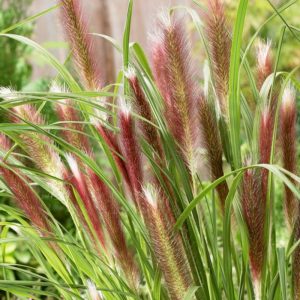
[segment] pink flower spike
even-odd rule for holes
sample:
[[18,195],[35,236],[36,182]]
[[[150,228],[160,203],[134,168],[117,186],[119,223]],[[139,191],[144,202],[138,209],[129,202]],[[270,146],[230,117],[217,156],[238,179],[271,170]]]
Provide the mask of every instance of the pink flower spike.
[[66,159],[73,175],[73,178],[70,179],[70,181],[77,190],[80,197],[84,205],[92,225],[99,240],[104,249],[106,249],[104,235],[103,236],[102,226],[98,216],[97,210],[94,203],[92,199],[87,185],[85,176],[82,173],[75,158],[71,154],[67,154]]
[[264,239],[264,232],[266,208],[266,204],[263,193],[262,188],[260,175],[258,171],[249,169],[245,171],[243,178],[242,187],[242,200],[241,198],[244,219],[246,223],[248,231],[250,264],[251,270],[254,286],[259,287],[260,285],[262,268],[263,268],[266,247]]
[[62,4],[60,9],[62,22],[64,26],[65,33],[70,43],[76,65],[79,72],[81,76],[85,83],[86,88],[90,90],[96,90],[100,89],[102,85],[101,80],[99,68],[96,57],[94,51],[94,45],[90,36],[89,35],[87,27],[87,22],[83,14],[81,5],[80,0],[60,0],[61,4]]
[[140,195],[142,191],[143,175],[141,161],[141,151],[138,144],[134,128],[134,124],[129,107],[124,100],[121,103],[119,113],[120,140],[121,150],[125,160],[125,163],[129,178],[132,189],[134,193],[134,199],[135,203],[139,208],[139,201]]
[[[296,92],[294,88],[289,84],[285,89],[283,94],[281,106],[280,111],[280,138],[282,151],[282,155],[283,167],[290,172],[295,174],[297,171],[297,153],[296,136],[297,138],[296,129],[297,110],[296,105]],[[298,213],[298,202],[295,197],[291,190],[285,185],[285,202],[284,202],[286,218],[288,224],[291,230],[293,229]],[[293,179],[289,179],[295,184],[296,183]]]
[[[154,73],[158,75],[156,79],[157,84],[161,89],[162,95],[167,94],[164,98],[165,102],[165,114],[170,130],[178,145],[181,153],[192,175],[195,170],[195,148],[198,142],[198,132],[199,128],[197,110],[199,94],[199,90],[194,80],[194,72],[192,66],[189,45],[184,28],[184,23],[173,15],[165,15],[159,20],[158,29],[153,38],[154,51],[153,52],[154,68],[156,69]],[[161,56],[161,63],[157,55],[157,51]]]
[[99,134],[110,149],[115,162],[125,181],[129,188],[131,188],[131,185],[128,173],[126,167],[125,163],[121,156],[123,156],[117,140],[116,137],[113,132],[108,129],[96,119],[93,119],[92,122],[97,130]]
[[225,14],[224,6],[221,0],[206,0],[208,8],[208,12],[206,13],[204,18],[205,22],[205,29],[206,35],[208,39],[209,45],[209,50],[211,55],[213,70],[213,74],[215,85],[216,90],[221,111],[223,116],[228,116],[228,103],[227,101],[229,85],[229,71],[230,61],[231,43],[230,32],[227,20]]
[[[138,79],[135,72],[134,68],[129,68],[125,74],[127,77],[134,95],[135,103],[135,107],[138,114],[148,121],[153,122],[153,120],[151,108],[143,92]],[[154,150],[162,157],[163,155],[161,146],[157,130],[153,125],[148,123],[145,121],[139,121],[141,130],[146,140],[149,144],[153,146]]]
[[267,78],[272,72],[272,61],[270,52],[271,46],[271,41],[269,40],[265,43],[260,41],[257,47],[257,78],[258,82],[257,83],[258,89],[262,89],[261,88],[264,82]]

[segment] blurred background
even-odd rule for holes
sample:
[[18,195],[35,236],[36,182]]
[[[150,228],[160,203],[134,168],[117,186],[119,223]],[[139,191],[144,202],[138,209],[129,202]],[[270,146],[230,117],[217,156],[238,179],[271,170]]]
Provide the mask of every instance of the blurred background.
[[[90,32],[106,34],[115,38],[121,44],[128,2],[127,0],[89,0],[82,1],[82,5],[87,16],[88,16]],[[193,0],[153,0],[149,1],[141,0],[134,0],[131,37],[133,41],[138,41],[146,49],[149,29],[152,27],[156,14],[165,7],[169,7],[175,5],[188,5],[192,4]],[[47,14],[36,22],[33,38],[40,43],[47,46],[52,49],[58,58],[62,61],[66,56],[66,48],[63,47],[64,36],[61,28],[58,11]],[[114,71],[121,62],[121,56],[114,52],[112,46],[101,38],[95,37],[95,41],[99,52],[99,58],[103,67],[107,70],[107,82],[112,82],[112,68]],[[34,14],[46,9],[54,5],[56,1],[52,0],[33,0],[30,9],[30,13]],[[50,70],[46,67],[34,69],[34,77],[36,78],[40,76],[49,75]]]
[[[0,42],[1,51],[0,56],[0,73],[4,74],[0,80],[0,86],[11,86],[16,89],[21,89],[28,85],[32,91],[32,85],[35,81],[35,91],[40,83],[45,83],[47,79],[52,78],[56,75],[55,70],[45,64],[41,58],[31,49],[15,41],[2,38]],[[83,0],[82,6],[89,23],[88,28],[91,33],[101,33],[112,37],[121,45],[128,0]],[[63,63],[66,59],[69,52],[67,43],[65,41],[58,11],[57,9],[42,16],[34,21],[16,29],[12,33],[28,36],[52,53]],[[202,8],[196,5],[193,0],[135,0],[133,11],[131,31],[131,41],[139,42],[148,54],[149,47],[148,37],[157,16],[164,8],[176,5],[188,6],[200,13]],[[57,0],[1,0],[0,5],[0,31],[28,17],[43,11],[57,4]],[[97,51],[105,82],[110,83],[114,82],[116,72],[120,69],[122,57],[114,50],[111,44],[102,38],[94,36]],[[268,1],[250,0],[249,10],[246,23],[245,40],[249,39],[258,27],[274,12]],[[295,38],[288,36],[285,41],[284,51],[285,59],[281,61],[281,65],[285,68],[291,69],[300,62],[299,47],[295,46]],[[261,31],[261,39],[272,39],[275,48],[282,21],[278,17]],[[224,0],[229,20],[233,24],[237,6],[239,0]],[[199,60],[204,60],[205,56],[197,35],[195,33],[193,40],[193,50]],[[289,9],[285,16],[292,25],[297,25],[297,14],[300,4],[296,4],[293,9]],[[277,6],[287,1],[273,0],[273,5]],[[189,28],[191,34],[195,31],[191,22]],[[202,4],[208,0],[197,0]],[[274,31],[274,27],[279,29]]]

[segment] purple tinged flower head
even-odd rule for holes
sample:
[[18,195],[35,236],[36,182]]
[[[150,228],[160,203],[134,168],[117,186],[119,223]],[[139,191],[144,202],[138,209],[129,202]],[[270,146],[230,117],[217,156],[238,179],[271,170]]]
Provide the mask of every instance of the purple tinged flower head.
[[[223,168],[223,163],[222,158],[223,152],[221,140],[216,113],[206,97],[202,94],[200,98],[199,105],[199,116],[201,131],[202,139],[205,148],[207,152],[207,158],[211,174],[212,180],[216,180],[224,175]],[[216,187],[219,197],[222,211],[224,212],[225,205],[225,201],[228,194],[228,186],[225,180],[224,182],[220,184]]]
[[265,43],[261,41],[258,43],[257,50],[257,56],[256,54],[257,60],[257,85],[260,90],[262,86],[267,77],[272,73],[272,67],[271,48],[271,44],[272,44],[270,40],[269,40]]
[[231,51],[231,41],[229,28],[227,20],[225,14],[224,6],[221,0],[206,0],[208,10],[204,17],[205,23],[205,30],[209,45],[209,49],[211,57],[212,62],[213,74],[214,82],[218,98],[221,111],[223,116],[228,116],[228,104],[227,97],[228,99],[229,81],[230,53]]
[[192,282],[189,269],[182,242],[181,237],[178,232],[174,233],[174,219],[169,217],[165,212],[164,207],[165,199],[163,194],[155,186],[150,185],[143,189],[143,198],[145,210],[144,211],[144,218],[150,237],[155,255],[165,280],[170,297],[172,299],[178,300],[183,299]]
[[88,32],[86,19],[83,14],[80,0],[58,0],[62,4],[60,8],[61,15],[61,19],[64,27],[64,30],[70,44],[72,50],[75,63],[83,81],[86,88],[90,90],[99,90],[102,86],[101,79],[101,75],[97,61],[94,51],[94,45],[92,40]]
[[250,266],[254,285],[257,289],[260,285],[262,268],[264,263],[266,246],[264,239],[265,218],[266,212],[266,203],[263,194],[261,176],[259,170],[247,169],[244,174],[242,184],[242,194],[241,201],[244,219],[248,230],[249,248]]
[[[64,122],[63,125],[65,129],[62,132],[64,137],[66,141],[78,149],[87,153],[91,153],[91,148],[88,139],[84,133],[84,126],[80,123],[82,119],[78,112],[73,101],[69,99],[66,99],[55,102],[55,109],[58,117],[60,121]],[[59,92],[59,93],[63,92],[63,89],[54,83],[51,88],[51,92]]]
[[67,154],[66,159],[73,175],[70,179],[70,183],[75,187],[84,205],[86,211],[89,218],[95,234],[92,238],[98,238],[98,240],[104,249],[106,249],[106,245],[101,222],[100,222],[97,210],[92,198],[87,184],[87,180],[85,174],[82,173],[76,159],[71,154]]
[[133,193],[132,189],[131,188],[131,184],[126,165],[123,159],[123,155],[121,150],[116,136],[114,132],[113,132],[107,128],[97,119],[93,118],[91,121],[94,126],[97,130],[99,134],[103,139],[106,144],[109,148],[116,164],[124,180],[131,191]]
[[198,141],[198,121],[197,109],[199,96],[199,92],[194,80],[194,71],[192,70],[189,43],[187,39],[187,35],[184,30],[184,24],[182,20],[176,17],[165,14],[158,22],[157,31],[153,36],[152,41],[153,47],[152,54],[155,79],[164,99],[165,109],[165,114],[168,125],[176,141],[179,146],[186,163],[190,169],[191,173],[194,173],[195,163],[195,147]]
[[[47,218],[47,214],[46,214],[38,197],[30,185],[29,180],[19,169],[15,167],[11,167],[4,162],[2,157],[1,160],[0,173],[3,178],[5,183],[11,191],[16,204],[23,211],[26,216],[30,221],[40,232],[41,236],[47,236],[51,232],[51,228]],[[0,136],[0,149],[3,151],[9,151],[11,147],[9,139],[5,135],[1,133]]]
[[[134,106],[138,114],[142,117],[148,121],[153,123],[153,118],[151,108],[149,102],[148,102],[142,89],[134,69],[129,67],[125,74],[129,81],[134,97]],[[140,121],[139,124],[142,132],[146,140],[149,144],[153,146],[154,150],[162,157],[162,150],[157,130],[153,125],[145,121]]]
[[[263,164],[269,164],[270,162],[272,146],[273,137],[274,123],[274,114],[272,106],[265,106],[261,112],[259,132],[259,153],[260,157],[259,162]],[[262,169],[261,172],[262,187],[263,197],[264,201],[267,201],[268,178],[269,171],[265,169]]]
[[[283,167],[287,170],[292,173],[297,173],[297,168],[296,133],[296,121],[297,117],[296,98],[296,92],[294,88],[289,83],[284,91],[280,111],[280,139],[281,143],[282,155]],[[285,185],[285,199],[284,204],[287,223],[288,223],[291,229],[292,229],[295,223],[298,213],[298,202],[295,197],[291,190]],[[295,181],[291,179],[294,184],[295,184]]]
[[138,143],[135,130],[135,125],[131,113],[131,109],[129,105],[123,99],[120,101],[119,116],[119,129],[120,127],[119,141],[122,154],[123,155],[130,182],[131,188],[134,194],[134,200],[137,207],[140,208],[140,202],[139,204],[140,195],[142,191],[143,177],[143,173],[141,159],[141,150]]
[[115,256],[125,275],[132,288],[136,290],[137,284],[137,280],[138,274],[137,267],[135,263],[133,257],[133,253],[129,249],[126,243],[125,236],[121,223],[120,210],[118,204],[114,198],[110,191],[103,181],[90,169],[88,169],[88,176],[91,195],[103,221],[112,245],[114,251],[113,255]]

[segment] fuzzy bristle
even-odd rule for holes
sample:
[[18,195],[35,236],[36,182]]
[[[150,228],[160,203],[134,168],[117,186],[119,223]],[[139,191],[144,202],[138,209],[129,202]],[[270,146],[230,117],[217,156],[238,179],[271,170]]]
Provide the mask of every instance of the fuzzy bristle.
[[133,255],[126,244],[125,237],[121,224],[121,218],[118,204],[112,195],[108,188],[104,183],[93,171],[89,169],[88,172],[88,176],[91,188],[91,194],[97,207],[100,214],[102,220],[104,221],[105,227],[108,233],[114,249],[114,253],[123,271],[131,285],[131,287],[135,289],[137,286],[137,274],[138,276],[137,268],[133,259]]
[[[55,147],[53,140],[45,134],[33,131],[25,131],[19,134],[20,139],[20,143],[24,149],[30,156],[34,162],[43,172],[59,179],[62,179],[65,168]],[[13,108],[13,112],[16,114],[11,119],[16,123],[23,123],[23,120],[39,126],[41,125],[45,125],[45,122],[42,116],[36,109],[32,104],[18,106]],[[66,193],[64,189],[63,184],[59,181],[50,179],[48,182],[57,197],[62,201],[66,201]]]
[[168,124],[171,131],[180,148],[187,165],[191,168],[191,173],[193,172],[195,159],[195,146],[198,142],[197,128],[198,130],[197,117],[197,102],[199,92],[194,81],[194,73],[192,69],[190,51],[186,33],[184,31],[184,23],[179,19],[174,16],[167,15],[164,19],[159,21],[158,28],[158,32],[153,39],[153,49],[152,53],[157,85],[160,89],[165,101],[165,113]]
[[[294,89],[289,84],[285,89],[283,95],[282,102],[280,110],[280,137],[282,153],[282,159],[284,168],[292,173],[297,173],[297,167],[296,134],[296,121],[297,117],[296,98],[296,94]],[[298,213],[298,202],[295,197],[291,190],[285,185],[285,205],[286,220],[292,230]],[[294,185],[296,182],[292,179],[291,179]]]
[[271,41],[269,40],[265,43],[260,41],[258,44],[257,49],[257,85],[260,90],[262,86],[267,77],[272,73],[272,61],[270,53],[271,45]]
[[222,114],[227,117],[228,111],[228,104],[227,102],[229,86],[229,69],[230,63],[231,41],[229,28],[227,20],[225,14],[223,3],[219,0],[206,0],[208,9],[204,19],[205,21],[205,29],[206,35],[208,39],[209,45],[209,49],[212,61],[214,82]]
[[[212,107],[206,98],[202,95],[200,99],[200,105],[199,109],[201,129],[202,140],[204,143],[205,148],[207,152],[207,156],[209,164],[212,179],[216,180],[224,175],[223,168],[223,164],[222,157],[223,153],[222,146],[218,124],[216,114]],[[217,191],[220,199],[222,211],[224,212],[225,205],[225,201],[228,193],[228,186],[226,181],[217,186]]]
[[147,211],[144,215],[146,225],[148,229],[155,254],[160,268],[164,276],[171,299],[179,300],[184,298],[184,296],[192,283],[190,273],[181,238],[179,233],[174,233],[174,226],[173,219],[171,219],[166,215],[162,205],[164,205],[163,194],[158,191],[155,187],[149,186],[143,189]]
[[[132,68],[127,71],[126,75],[129,81],[132,90],[134,95],[135,103],[134,103],[138,114],[148,121],[153,122],[153,118],[151,108],[143,92],[138,79],[133,68]],[[140,121],[140,127],[143,134],[146,140],[149,144],[153,146],[154,150],[162,157],[162,151],[158,133],[155,127],[151,124],[145,121]]]
[[[259,139],[259,147],[260,163],[265,164],[269,164],[270,162],[272,146],[273,137],[274,123],[274,113],[272,107],[267,106],[263,110],[261,114],[260,124]],[[265,169],[262,169],[261,172],[263,198],[265,202],[267,199],[268,179],[269,171]]]
[[104,235],[102,229],[102,225],[100,221],[98,216],[96,207],[87,184],[87,179],[84,173],[81,171],[76,159],[72,154],[66,154],[66,159],[73,175],[73,177],[69,180],[71,184],[75,187],[83,203],[90,220],[99,242],[100,242],[104,249],[106,248],[105,243]]
[[91,280],[87,280],[87,288],[89,295],[91,299],[92,300],[101,300],[103,299],[103,295],[102,295],[101,291],[98,291],[96,286]]
[[[292,263],[292,272],[294,287],[294,299],[296,300],[300,300],[300,267],[299,269],[300,263],[300,246],[298,245],[293,254]],[[299,210],[297,219],[295,223],[295,235],[294,242],[297,243],[300,239],[300,223]]]
[[141,160],[141,150],[138,143],[135,130],[134,122],[131,115],[127,105],[122,104],[119,113],[119,119],[120,137],[119,135],[120,148],[125,161],[126,169],[127,170],[131,188],[134,194],[134,201],[138,208],[140,208],[139,199],[142,191],[143,177],[142,165]]
[[[51,231],[50,226],[48,222],[46,213],[43,209],[39,199],[34,191],[30,186],[28,180],[22,172],[16,168],[9,167],[3,162],[3,158],[1,158],[0,172],[3,177],[4,181],[11,191],[13,195],[14,199],[16,203],[23,211],[28,218],[33,224],[33,225],[40,229],[41,235],[47,235],[47,233]],[[11,144],[9,140],[4,134],[0,133],[0,151],[9,151],[11,147]]]
[[77,110],[74,106],[74,104],[71,100],[67,99],[62,102],[56,102],[55,107],[58,117],[60,121],[64,122],[63,125],[65,129],[62,132],[65,139],[69,143],[78,149],[82,151],[87,153],[91,153],[91,149],[90,144],[87,138],[84,133],[84,126],[80,123],[82,120]]
[[266,213],[266,204],[265,200],[263,196],[262,184],[259,171],[250,169],[250,170],[245,171],[243,178],[242,187],[242,200],[241,200],[243,212],[244,219],[246,223],[248,231],[249,245],[249,252],[251,271],[253,280],[255,286],[260,285],[261,275],[262,270],[264,262],[265,252],[266,248],[264,240],[265,215]]
[[59,0],[61,4],[61,17],[63,25],[64,25],[65,33],[70,43],[76,65],[81,76],[85,84],[86,88],[92,90],[96,90],[100,89],[102,85],[101,80],[99,68],[96,57],[94,51],[94,45],[91,38],[88,33],[87,22],[83,14],[81,5],[80,0]]
[[106,144],[109,148],[116,164],[124,179],[129,188],[131,188],[130,180],[129,177],[127,169],[124,161],[122,158],[122,153],[115,134],[110,130],[105,127],[99,120],[93,119],[92,122],[99,134],[103,139]]

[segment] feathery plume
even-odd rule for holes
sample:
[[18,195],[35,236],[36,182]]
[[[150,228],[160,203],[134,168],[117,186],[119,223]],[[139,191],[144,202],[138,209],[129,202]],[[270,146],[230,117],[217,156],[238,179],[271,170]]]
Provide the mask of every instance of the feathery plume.
[[[156,80],[159,86],[163,85],[161,92],[164,96],[166,90],[168,95],[164,98],[165,102],[165,111],[167,122],[174,137],[181,149],[183,155],[192,173],[194,172],[195,156],[195,145],[197,141],[197,104],[198,96],[199,92],[193,80],[194,75],[191,66],[191,60],[188,40],[186,38],[187,34],[183,30],[184,26],[183,22],[173,16],[167,15],[159,21],[158,32],[153,39],[154,49],[153,54],[154,68],[160,68],[154,72],[157,75]],[[162,54],[161,60],[163,60],[163,64],[158,67],[157,60],[157,52]]]
[[18,99],[17,92],[8,87],[0,87],[0,97],[3,98],[7,99],[8,100],[13,100]]
[[[135,106],[137,113],[145,119],[153,123],[153,118],[151,108],[141,88],[139,81],[133,68],[129,68],[126,73],[128,79],[135,98]],[[162,155],[162,150],[157,130],[153,125],[148,123],[144,121],[140,121],[140,126],[144,136],[147,142],[152,145],[154,149],[161,157]]]
[[[298,245],[293,254],[292,261],[292,273],[294,285],[294,299],[296,300],[300,300],[300,267],[299,269],[300,263],[300,246]],[[295,241],[293,242],[297,243],[299,241],[300,237],[300,221],[299,212],[298,210],[298,215],[296,220],[295,223]],[[299,211],[299,206],[298,209]]]
[[91,195],[97,207],[101,217],[104,222],[106,228],[108,233],[114,249],[114,253],[122,269],[132,288],[136,289],[137,283],[137,268],[133,259],[133,254],[129,250],[126,244],[125,236],[121,224],[121,219],[120,214],[119,207],[117,203],[109,190],[102,180],[90,169],[88,171],[88,176],[91,187]]
[[64,122],[64,126],[65,130],[63,130],[63,135],[66,141],[78,149],[82,151],[87,153],[91,153],[91,148],[88,139],[84,134],[84,127],[80,122],[82,121],[80,117],[78,112],[74,106],[74,103],[69,99],[68,99],[55,103],[55,108],[60,121]]
[[142,191],[143,175],[141,160],[141,152],[136,138],[134,124],[128,104],[125,103],[125,100],[122,99],[119,112],[119,120],[120,134],[119,139],[121,150],[125,160],[126,167],[128,174],[130,182],[131,187],[133,191],[134,200],[136,205],[140,208],[139,198]]
[[[20,134],[21,141],[26,151],[38,166],[42,170],[46,173],[50,174],[58,178],[62,178],[62,172],[64,168],[62,163],[58,154],[54,149],[54,143],[50,138],[43,134],[36,132],[29,131]],[[36,110],[34,106],[30,104],[18,106],[13,108],[13,112],[18,115],[13,117],[13,121],[16,123],[22,123],[22,119],[31,123],[35,125],[45,125],[45,122],[43,118],[40,113]]]
[[[32,131],[28,131],[20,133],[20,142],[24,149],[29,155],[35,163],[43,172],[59,179],[62,179],[65,168],[54,145],[53,140],[44,134],[38,132]],[[13,112],[17,115],[12,118],[15,123],[21,123],[25,120],[35,125],[44,125],[45,121],[39,112],[35,108],[33,105],[28,104],[19,106],[13,108]],[[62,183],[54,179],[49,179],[49,184],[57,197],[62,201],[67,201],[67,195]]]
[[91,121],[97,130],[99,134],[103,139],[108,147],[110,148],[111,152],[116,164],[124,179],[129,188],[131,189],[131,185],[129,177],[125,163],[123,159],[122,158],[123,155],[120,148],[116,137],[114,133],[105,127],[100,121],[96,119],[92,119]]
[[67,154],[66,159],[73,175],[73,176],[70,180],[70,182],[76,189],[83,203],[92,225],[98,239],[101,244],[105,250],[105,241],[102,229],[102,226],[98,216],[97,211],[89,190],[85,176],[81,171],[77,162],[75,158],[71,154]]
[[[199,109],[201,129],[202,138],[206,150],[212,179],[216,180],[224,175],[223,168],[223,164],[222,157],[223,153],[221,139],[218,127],[216,114],[212,107],[204,95],[201,95]],[[224,182],[220,184],[216,188],[219,196],[222,210],[224,212],[225,205],[225,201],[228,193],[228,186],[225,180]]]
[[[260,163],[265,164],[269,164],[270,162],[272,146],[273,135],[274,125],[274,114],[270,106],[266,106],[263,110],[261,114],[260,124],[259,139],[259,145]],[[269,170],[263,169],[261,170],[262,190],[264,202],[267,200],[268,178]]]
[[[30,186],[25,176],[16,168],[12,168],[7,165],[3,162],[3,158],[1,158],[0,174],[3,176],[4,181],[11,191],[13,195],[14,199],[16,203],[23,211],[27,217],[38,230],[40,230],[41,235],[45,235],[51,231],[46,215],[38,198],[36,194]],[[8,151],[11,147],[10,143],[8,139],[4,134],[0,134],[0,149],[3,151]]]
[[190,273],[181,238],[179,234],[174,232],[174,223],[172,223],[172,219],[168,218],[161,206],[164,205],[163,195],[152,186],[149,186],[143,190],[144,196],[144,206],[146,207],[145,220],[148,229],[155,254],[160,268],[164,276],[169,294],[171,299],[178,300],[183,299],[188,289],[192,283]]
[[160,40],[157,40],[157,37],[153,38],[151,53],[152,57],[153,70],[155,79],[155,80],[162,97],[166,103],[166,107],[167,105],[169,106],[171,102],[170,97],[170,89],[168,81],[169,76],[168,74],[167,63],[166,52],[165,54],[163,45]]
[[83,14],[81,5],[80,0],[60,0],[61,5],[62,4],[60,9],[62,22],[64,26],[65,33],[70,43],[74,58],[78,71],[79,71],[87,89],[92,90],[96,90],[100,89],[102,85],[101,80],[99,68],[96,57],[94,53],[94,46],[91,38],[88,33],[87,22]]
[[91,280],[87,280],[87,288],[89,295],[91,299],[92,300],[101,300],[103,299],[103,295],[102,295],[101,291],[98,291],[96,286]]
[[224,7],[220,0],[207,0],[208,11],[205,15],[205,29],[209,44],[209,48],[212,61],[213,75],[217,94],[221,111],[223,116],[228,116],[228,105],[227,101],[229,85],[229,69],[230,63],[231,41],[229,27],[226,18],[225,14]]
[[[66,141],[78,149],[82,151],[87,153],[91,153],[91,148],[88,139],[84,134],[84,126],[80,123],[82,119],[72,100],[68,99],[66,99],[55,102],[55,108],[58,117],[60,121],[64,122],[63,126],[67,129],[63,131],[63,135]],[[53,82],[49,91],[57,93],[68,92],[67,89],[60,86],[55,82]]]
[[[296,93],[290,84],[285,88],[283,95],[280,111],[280,136],[282,152],[283,167],[292,173],[297,173],[296,163],[297,165],[296,150],[296,120],[297,116],[296,99]],[[295,197],[291,190],[285,185],[285,200],[284,204],[285,208],[286,220],[292,230],[298,213],[298,202]],[[295,184],[293,180],[291,181]]]
[[260,90],[262,86],[267,77],[272,73],[272,61],[270,52],[271,46],[271,41],[269,40],[265,43],[261,41],[258,43],[257,50],[257,86]]
[[265,246],[264,236],[264,232],[266,208],[266,203],[264,197],[263,199],[262,182],[260,177],[260,173],[256,170],[249,169],[245,171],[243,178],[242,187],[242,206],[244,219],[246,223],[248,231],[249,247],[249,253],[251,270],[254,286],[257,293],[258,293],[260,285],[261,276],[264,260],[266,247]]

